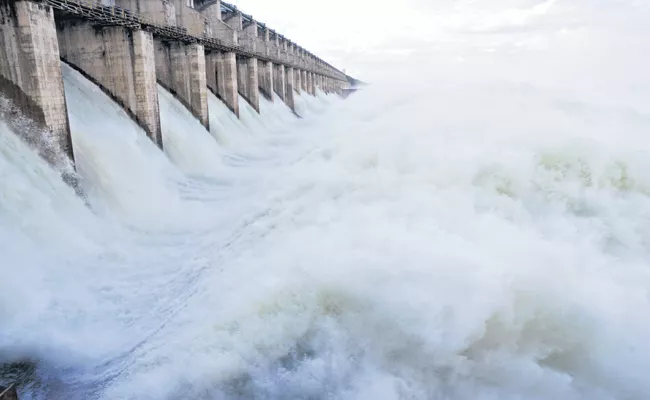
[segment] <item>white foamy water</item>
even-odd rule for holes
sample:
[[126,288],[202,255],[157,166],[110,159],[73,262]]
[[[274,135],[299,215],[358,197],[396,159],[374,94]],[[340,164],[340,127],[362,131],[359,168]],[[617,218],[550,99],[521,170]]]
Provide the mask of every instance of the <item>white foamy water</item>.
[[321,93],[296,95],[298,119],[279,99],[262,101],[259,116],[242,100],[240,121],[210,93],[210,132],[166,92],[159,87],[166,152],[161,152],[107,96],[68,67],[63,68],[79,174],[88,196],[89,207],[2,122],[0,131],[0,362],[15,365],[2,370],[2,380],[26,374],[21,399],[590,399],[646,399],[650,394],[646,372],[650,366],[650,140],[650,90],[634,43],[648,43],[632,28],[604,32],[589,21],[600,20],[584,2],[576,2],[580,18],[553,18],[531,30],[486,28],[487,34],[458,32],[448,37],[454,45],[395,67],[395,73],[344,100]]

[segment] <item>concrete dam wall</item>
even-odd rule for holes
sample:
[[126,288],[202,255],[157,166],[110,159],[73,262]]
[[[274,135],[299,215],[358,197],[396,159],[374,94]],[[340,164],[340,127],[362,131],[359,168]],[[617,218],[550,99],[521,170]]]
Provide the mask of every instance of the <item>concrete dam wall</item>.
[[164,148],[157,86],[161,85],[179,100],[206,129],[210,128],[208,93],[212,93],[236,115],[240,113],[239,98],[245,99],[256,112],[260,112],[260,95],[272,101],[276,95],[295,112],[294,93],[304,92],[314,95],[317,88],[327,93],[342,93],[348,81],[345,74],[285,37],[232,6],[218,0],[0,0],[0,95],[9,98],[22,112],[47,132],[55,149],[74,163],[74,156],[60,61],[64,61],[98,86],[124,109],[158,147]]

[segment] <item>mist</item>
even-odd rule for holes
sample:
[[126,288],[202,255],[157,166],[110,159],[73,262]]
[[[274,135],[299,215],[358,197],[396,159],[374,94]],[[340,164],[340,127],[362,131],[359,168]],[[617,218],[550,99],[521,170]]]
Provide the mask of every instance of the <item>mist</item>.
[[[650,366],[650,266],[650,143],[646,138],[650,128],[648,5],[640,1],[497,1],[405,2],[405,16],[364,49],[325,42],[369,84],[345,100],[331,94],[301,95],[296,98],[298,118],[276,97],[273,103],[263,98],[259,116],[243,101],[239,120],[214,95],[209,99],[211,131],[205,130],[175,98],[159,86],[165,150],[161,152],[117,105],[70,67],[63,67],[78,172],[87,198],[81,200],[38,155],[19,139],[15,128],[0,122],[0,266],[0,362],[22,364],[21,400],[26,399],[587,399],[646,399],[650,393],[646,372]],[[381,1],[363,20],[389,13]]]

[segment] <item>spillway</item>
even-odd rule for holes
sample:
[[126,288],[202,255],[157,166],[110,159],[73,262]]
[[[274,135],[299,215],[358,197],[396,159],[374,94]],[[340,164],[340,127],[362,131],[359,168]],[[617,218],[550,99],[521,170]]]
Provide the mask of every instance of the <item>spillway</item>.
[[[209,92],[210,130],[206,129],[165,89],[158,86],[164,147],[162,152],[115,102],[76,71],[63,64],[65,89],[79,175],[86,198],[81,198],[2,120],[0,126],[0,384],[20,379],[20,399],[74,400],[211,399],[518,399],[646,399],[650,393],[646,372],[650,366],[650,173],[650,92],[645,73],[592,62],[620,62],[593,52],[578,53],[588,61],[565,58],[577,50],[519,54],[523,42],[516,42],[511,53],[490,52],[438,59],[435,69],[415,63],[344,100],[332,95],[296,93],[296,114],[279,99],[261,101],[259,114],[241,97],[240,119]],[[585,32],[572,36],[562,30],[561,45],[572,46]],[[489,31],[489,43],[504,33]]]

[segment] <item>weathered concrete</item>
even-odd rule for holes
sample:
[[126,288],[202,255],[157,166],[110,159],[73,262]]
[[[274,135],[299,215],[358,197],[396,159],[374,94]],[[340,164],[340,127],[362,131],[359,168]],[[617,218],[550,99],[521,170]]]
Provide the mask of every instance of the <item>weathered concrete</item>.
[[[206,33],[210,24],[207,22],[205,17],[198,11],[188,5],[188,0],[166,0],[167,2],[172,3],[175,7],[176,25],[186,28],[190,35],[200,36]],[[140,0],[140,2],[156,2],[162,0]]]
[[[237,69],[238,91],[250,104],[259,113],[259,81],[257,59],[249,57],[237,57]],[[257,37],[258,27],[255,21],[244,25],[242,12],[236,12],[228,15],[224,22],[237,33],[237,43],[249,52],[256,52],[258,42]]]
[[286,88],[286,79],[285,66],[280,64],[274,64],[274,85],[273,83],[275,93],[286,103],[286,98],[285,94]]
[[311,88],[312,82],[312,74],[311,72],[307,72],[306,75],[306,89],[305,91],[310,94],[312,94]]
[[211,22],[216,21],[222,21],[221,0],[215,0],[215,2],[209,2],[208,5],[198,7],[198,10],[205,18]]
[[[235,52],[211,52],[206,55],[206,62],[207,84],[209,89],[226,104],[229,109],[239,117],[239,100],[238,93],[240,89],[237,58]],[[206,20],[206,34],[211,37],[217,38],[227,43],[238,44],[238,31],[223,21],[221,9],[221,1],[216,2],[199,8],[200,13]]]
[[286,72],[286,77],[285,84],[286,82],[285,97],[285,102],[290,109],[295,111],[294,88],[294,68],[288,67],[285,68]]
[[227,24],[222,21],[221,5],[221,1],[216,1],[216,3],[210,3],[210,5],[203,7],[200,10],[201,15],[206,19],[206,36],[217,38],[227,43],[237,44],[237,32]]
[[272,102],[274,101],[273,90],[273,63],[270,61],[266,61],[258,60],[258,64],[259,84],[260,91],[266,98]]
[[311,74],[310,72],[306,72],[305,77],[305,92],[311,94],[310,89],[310,80]]
[[38,149],[49,162],[55,162],[56,156],[47,154],[51,152],[63,154],[73,161],[73,152],[59,56],[59,51],[53,11],[50,7],[26,1],[0,0],[0,94],[7,97],[29,118],[35,121],[39,126],[52,132],[51,143],[36,143],[37,146],[52,146]]
[[260,42],[258,39],[258,26],[256,20],[244,25],[242,22],[242,29],[238,33],[238,43],[248,51],[255,52],[262,47]]
[[244,71],[245,75],[245,79],[247,83],[246,87],[245,96],[244,96],[255,110],[259,113],[260,111],[260,92],[259,85],[258,64],[258,60],[255,58],[249,58],[242,61],[245,66]]
[[207,84],[209,89],[228,106],[235,115],[239,116],[239,111],[236,54],[233,52],[211,52],[206,57]]
[[114,0],[114,5],[131,11],[162,25],[176,25],[177,23],[176,6],[172,0]]
[[151,33],[140,30],[132,31],[120,26],[94,26],[87,21],[71,20],[57,21],[57,30],[61,57],[99,86],[125,109],[155,143],[162,148],[162,140],[156,79],[156,72],[153,39]]
[[253,108],[259,112],[259,79],[257,65],[257,58],[237,58],[237,71],[238,91],[241,96],[246,99]]
[[185,105],[200,122],[209,130],[209,125],[206,64],[204,47],[199,44],[186,44],[175,41],[170,42],[155,39],[155,63],[157,79],[159,83],[174,95],[181,103]]
[[246,70],[246,63],[243,61],[246,60],[239,57],[237,57],[237,71],[238,93],[246,98],[246,93],[248,89],[247,87]]
[[297,93],[300,93],[302,88],[302,74],[300,70],[296,69],[294,71],[294,87]]
[[241,12],[230,13],[222,14],[223,21],[234,30],[238,32],[243,29],[243,16]]
[[309,89],[309,93],[313,96],[317,95],[316,94],[316,74],[312,72],[310,74],[309,82],[310,86]]
[[303,91],[307,91],[307,71],[303,70],[304,71],[300,71],[301,75],[301,81],[302,89]]

